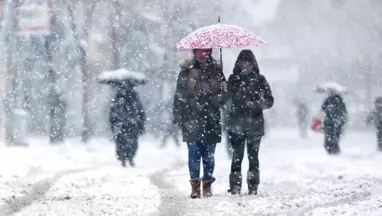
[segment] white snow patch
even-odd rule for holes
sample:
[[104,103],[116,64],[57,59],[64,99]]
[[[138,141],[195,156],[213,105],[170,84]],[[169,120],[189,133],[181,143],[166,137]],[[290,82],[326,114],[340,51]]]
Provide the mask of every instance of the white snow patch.
[[118,80],[134,79],[137,80],[145,80],[148,78],[142,73],[128,70],[124,68],[120,68],[122,69],[119,69],[111,71],[105,71],[99,74],[98,79],[99,81]]

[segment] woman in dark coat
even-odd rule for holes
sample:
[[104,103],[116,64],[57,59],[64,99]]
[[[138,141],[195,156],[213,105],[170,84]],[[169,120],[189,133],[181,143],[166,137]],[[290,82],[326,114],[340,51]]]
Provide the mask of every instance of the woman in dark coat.
[[223,100],[231,100],[231,104],[228,125],[231,145],[233,149],[233,155],[231,167],[231,173],[229,177],[230,187],[229,192],[232,194],[239,194],[241,191],[242,181],[241,166],[244,155],[245,143],[247,143],[247,148],[249,163],[249,169],[247,175],[247,181],[249,194],[256,195],[258,186],[260,181],[259,170],[259,158],[258,158],[260,142],[264,133],[264,123],[263,110],[273,107],[274,99],[270,87],[265,77],[261,75],[259,69],[255,56],[251,50],[244,50],[240,52],[235,65],[233,73],[229,78],[228,85],[228,92]]
[[116,87],[116,91],[110,109],[109,121],[114,137],[116,144],[116,151],[117,157],[125,168],[126,162],[127,160],[131,166],[135,166],[134,159],[137,151],[138,145],[138,136],[144,132],[144,124],[146,119],[144,110],[141,102],[136,91],[133,89],[134,85],[130,84],[120,85]]
[[[207,197],[212,196],[211,185],[215,180],[213,173],[215,164],[214,159],[216,144],[221,142],[221,129],[220,102],[222,91],[225,85],[225,78],[221,71],[220,65],[211,56],[213,50],[207,49],[208,50],[199,49],[194,51],[194,58],[185,60],[181,65],[181,70],[179,74],[174,98],[173,107],[174,123],[178,125],[182,130],[183,140],[188,146],[188,163],[191,181],[190,182],[192,187],[191,198],[200,198],[201,194],[201,181],[203,184],[203,196]],[[202,159],[204,175],[200,180],[200,163]]]
[[382,97],[377,97],[375,101],[375,123],[377,131],[377,136],[378,150],[381,151],[382,151]]
[[368,124],[372,124],[371,123],[376,127],[377,137],[378,150],[381,151],[382,151],[382,97],[377,97],[375,100],[374,104],[375,108],[374,109],[367,118],[366,120]]
[[328,154],[335,155],[340,153],[339,141],[342,134],[343,128],[346,123],[347,119],[347,111],[346,106],[341,95],[335,92],[336,91],[331,91],[328,96],[325,100],[321,108],[324,113],[324,120],[323,124],[324,126],[325,140],[324,142],[325,148]]

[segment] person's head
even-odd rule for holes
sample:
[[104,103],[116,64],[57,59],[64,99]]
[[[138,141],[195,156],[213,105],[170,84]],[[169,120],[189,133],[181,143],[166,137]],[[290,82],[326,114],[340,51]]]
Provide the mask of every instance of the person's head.
[[212,49],[193,49],[193,52],[196,59],[197,60],[202,63],[204,63],[211,57],[212,53]]
[[374,103],[376,108],[378,109],[382,109],[382,96],[376,98]]
[[256,58],[254,54],[251,50],[242,50],[239,54],[236,61],[236,66],[241,68],[241,73],[242,73],[246,74],[254,72],[256,73],[260,73],[260,72]]

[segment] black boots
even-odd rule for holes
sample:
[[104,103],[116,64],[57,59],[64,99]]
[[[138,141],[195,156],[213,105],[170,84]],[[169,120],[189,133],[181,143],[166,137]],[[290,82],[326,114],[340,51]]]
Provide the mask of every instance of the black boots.
[[[248,171],[247,176],[248,194],[251,195],[257,195],[258,186],[260,182],[260,180],[259,171]],[[227,191],[233,195],[242,193],[241,192],[242,182],[242,174],[238,172],[235,172],[230,174],[229,179],[230,185],[230,189]]]
[[230,174],[229,179],[230,189],[227,191],[233,195],[242,193],[241,192],[242,182],[242,174],[239,172],[235,172]]
[[256,171],[248,171],[247,175],[248,193],[250,195],[257,195],[258,186],[260,182],[260,174],[258,170]]

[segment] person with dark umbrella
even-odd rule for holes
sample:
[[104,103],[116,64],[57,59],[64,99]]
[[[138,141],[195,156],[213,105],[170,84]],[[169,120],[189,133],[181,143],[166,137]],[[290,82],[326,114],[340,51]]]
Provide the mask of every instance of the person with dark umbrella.
[[97,81],[102,84],[106,84],[111,86],[114,94],[110,105],[109,118],[109,123],[116,146],[116,151],[117,159],[121,161],[122,166],[125,167],[127,160],[132,167],[136,166],[134,159],[137,152],[139,135],[143,134],[145,130],[146,114],[142,103],[135,89],[134,88],[139,85],[143,85],[147,83],[148,79],[143,73],[131,71],[122,68],[117,70],[103,72],[97,77]]
[[116,146],[116,151],[117,157],[121,162],[122,166],[126,167],[126,161],[128,161],[131,166],[135,166],[134,158],[136,154],[138,147],[138,138],[140,134],[144,133],[144,125],[146,118],[142,103],[139,98],[137,93],[134,89],[134,85],[126,83],[127,84],[115,85],[115,94],[111,104],[109,117],[109,121],[111,129],[113,133]]

